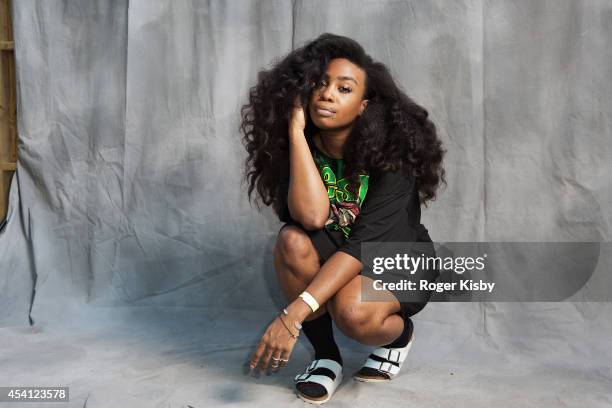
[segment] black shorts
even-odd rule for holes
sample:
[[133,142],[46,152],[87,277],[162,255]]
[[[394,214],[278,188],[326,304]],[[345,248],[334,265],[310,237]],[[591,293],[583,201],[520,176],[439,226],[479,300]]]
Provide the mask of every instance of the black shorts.
[[[290,221],[284,224],[281,228],[291,225],[298,227],[308,235],[313,245],[319,256],[321,265],[331,257],[345,241],[344,234],[340,231],[329,230],[325,228],[319,230],[311,231],[305,229],[298,223]],[[401,310],[400,312],[404,320],[416,314],[424,308],[428,301],[424,301],[422,302],[399,302]]]

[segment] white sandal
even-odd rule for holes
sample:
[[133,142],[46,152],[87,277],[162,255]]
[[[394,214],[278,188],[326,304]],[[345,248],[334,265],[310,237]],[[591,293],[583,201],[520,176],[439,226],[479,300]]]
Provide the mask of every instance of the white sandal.
[[374,349],[366,361],[362,368],[368,367],[378,371],[381,374],[374,376],[363,374],[358,371],[352,376],[355,380],[363,382],[378,382],[389,381],[397,376],[405,360],[414,340],[414,334],[406,346],[402,348],[387,348],[381,347]]
[[[301,383],[310,382],[318,384],[324,387],[327,392],[325,396],[318,398],[308,397],[296,389],[297,396],[306,402],[319,405],[329,401],[335,391],[341,382],[343,377],[342,370],[342,366],[336,361],[329,359],[319,359],[313,361],[307,368],[305,373],[296,375],[294,379],[296,386]],[[321,373],[316,374],[312,374],[316,369],[324,368],[329,370],[333,373],[334,377],[329,376]]]

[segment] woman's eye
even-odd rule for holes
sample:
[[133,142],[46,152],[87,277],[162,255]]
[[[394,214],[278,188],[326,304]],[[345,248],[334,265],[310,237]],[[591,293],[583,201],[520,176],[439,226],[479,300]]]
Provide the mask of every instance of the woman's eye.
[[[349,93],[352,91],[351,88],[344,86],[342,86],[337,89],[339,89],[341,93]],[[319,88],[328,86],[328,83],[324,80],[322,80],[318,82],[318,86]]]

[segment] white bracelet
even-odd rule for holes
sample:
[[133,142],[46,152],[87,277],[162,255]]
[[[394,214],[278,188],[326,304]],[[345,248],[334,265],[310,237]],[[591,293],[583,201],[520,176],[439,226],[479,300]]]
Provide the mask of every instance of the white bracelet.
[[305,303],[311,308],[312,312],[316,312],[316,311],[319,307],[319,305],[315,298],[309,293],[305,291],[304,291],[299,295],[300,299],[301,297]]

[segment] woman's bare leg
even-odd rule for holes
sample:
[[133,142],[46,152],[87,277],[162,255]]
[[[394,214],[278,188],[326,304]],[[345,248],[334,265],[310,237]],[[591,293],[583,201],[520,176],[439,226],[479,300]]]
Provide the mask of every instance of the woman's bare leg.
[[[320,263],[318,254],[307,234],[296,226],[289,225],[281,229],[278,236],[274,250],[274,264],[279,283],[288,302],[294,301],[307,287],[320,269]],[[325,303],[315,312],[310,314],[305,320],[309,321],[314,319],[327,312]]]
[[[308,235],[298,227],[288,226],[281,229],[279,233],[274,252],[274,265],[282,289],[288,301],[293,301],[304,290],[320,270],[320,261],[319,256]],[[316,359],[332,359],[342,365],[342,357],[333,337],[332,321],[327,312],[326,302],[314,313],[310,314],[303,324],[303,331],[314,348]],[[323,398],[328,391],[320,384],[306,381],[298,383],[296,387],[299,393],[309,398]]]
[[328,308],[338,327],[345,335],[363,344],[374,346],[381,346],[391,343],[401,335],[404,327],[404,322],[400,314],[400,304],[391,292],[385,293],[389,301],[361,302],[361,279],[370,279],[364,276],[358,275],[336,293],[328,303]]

